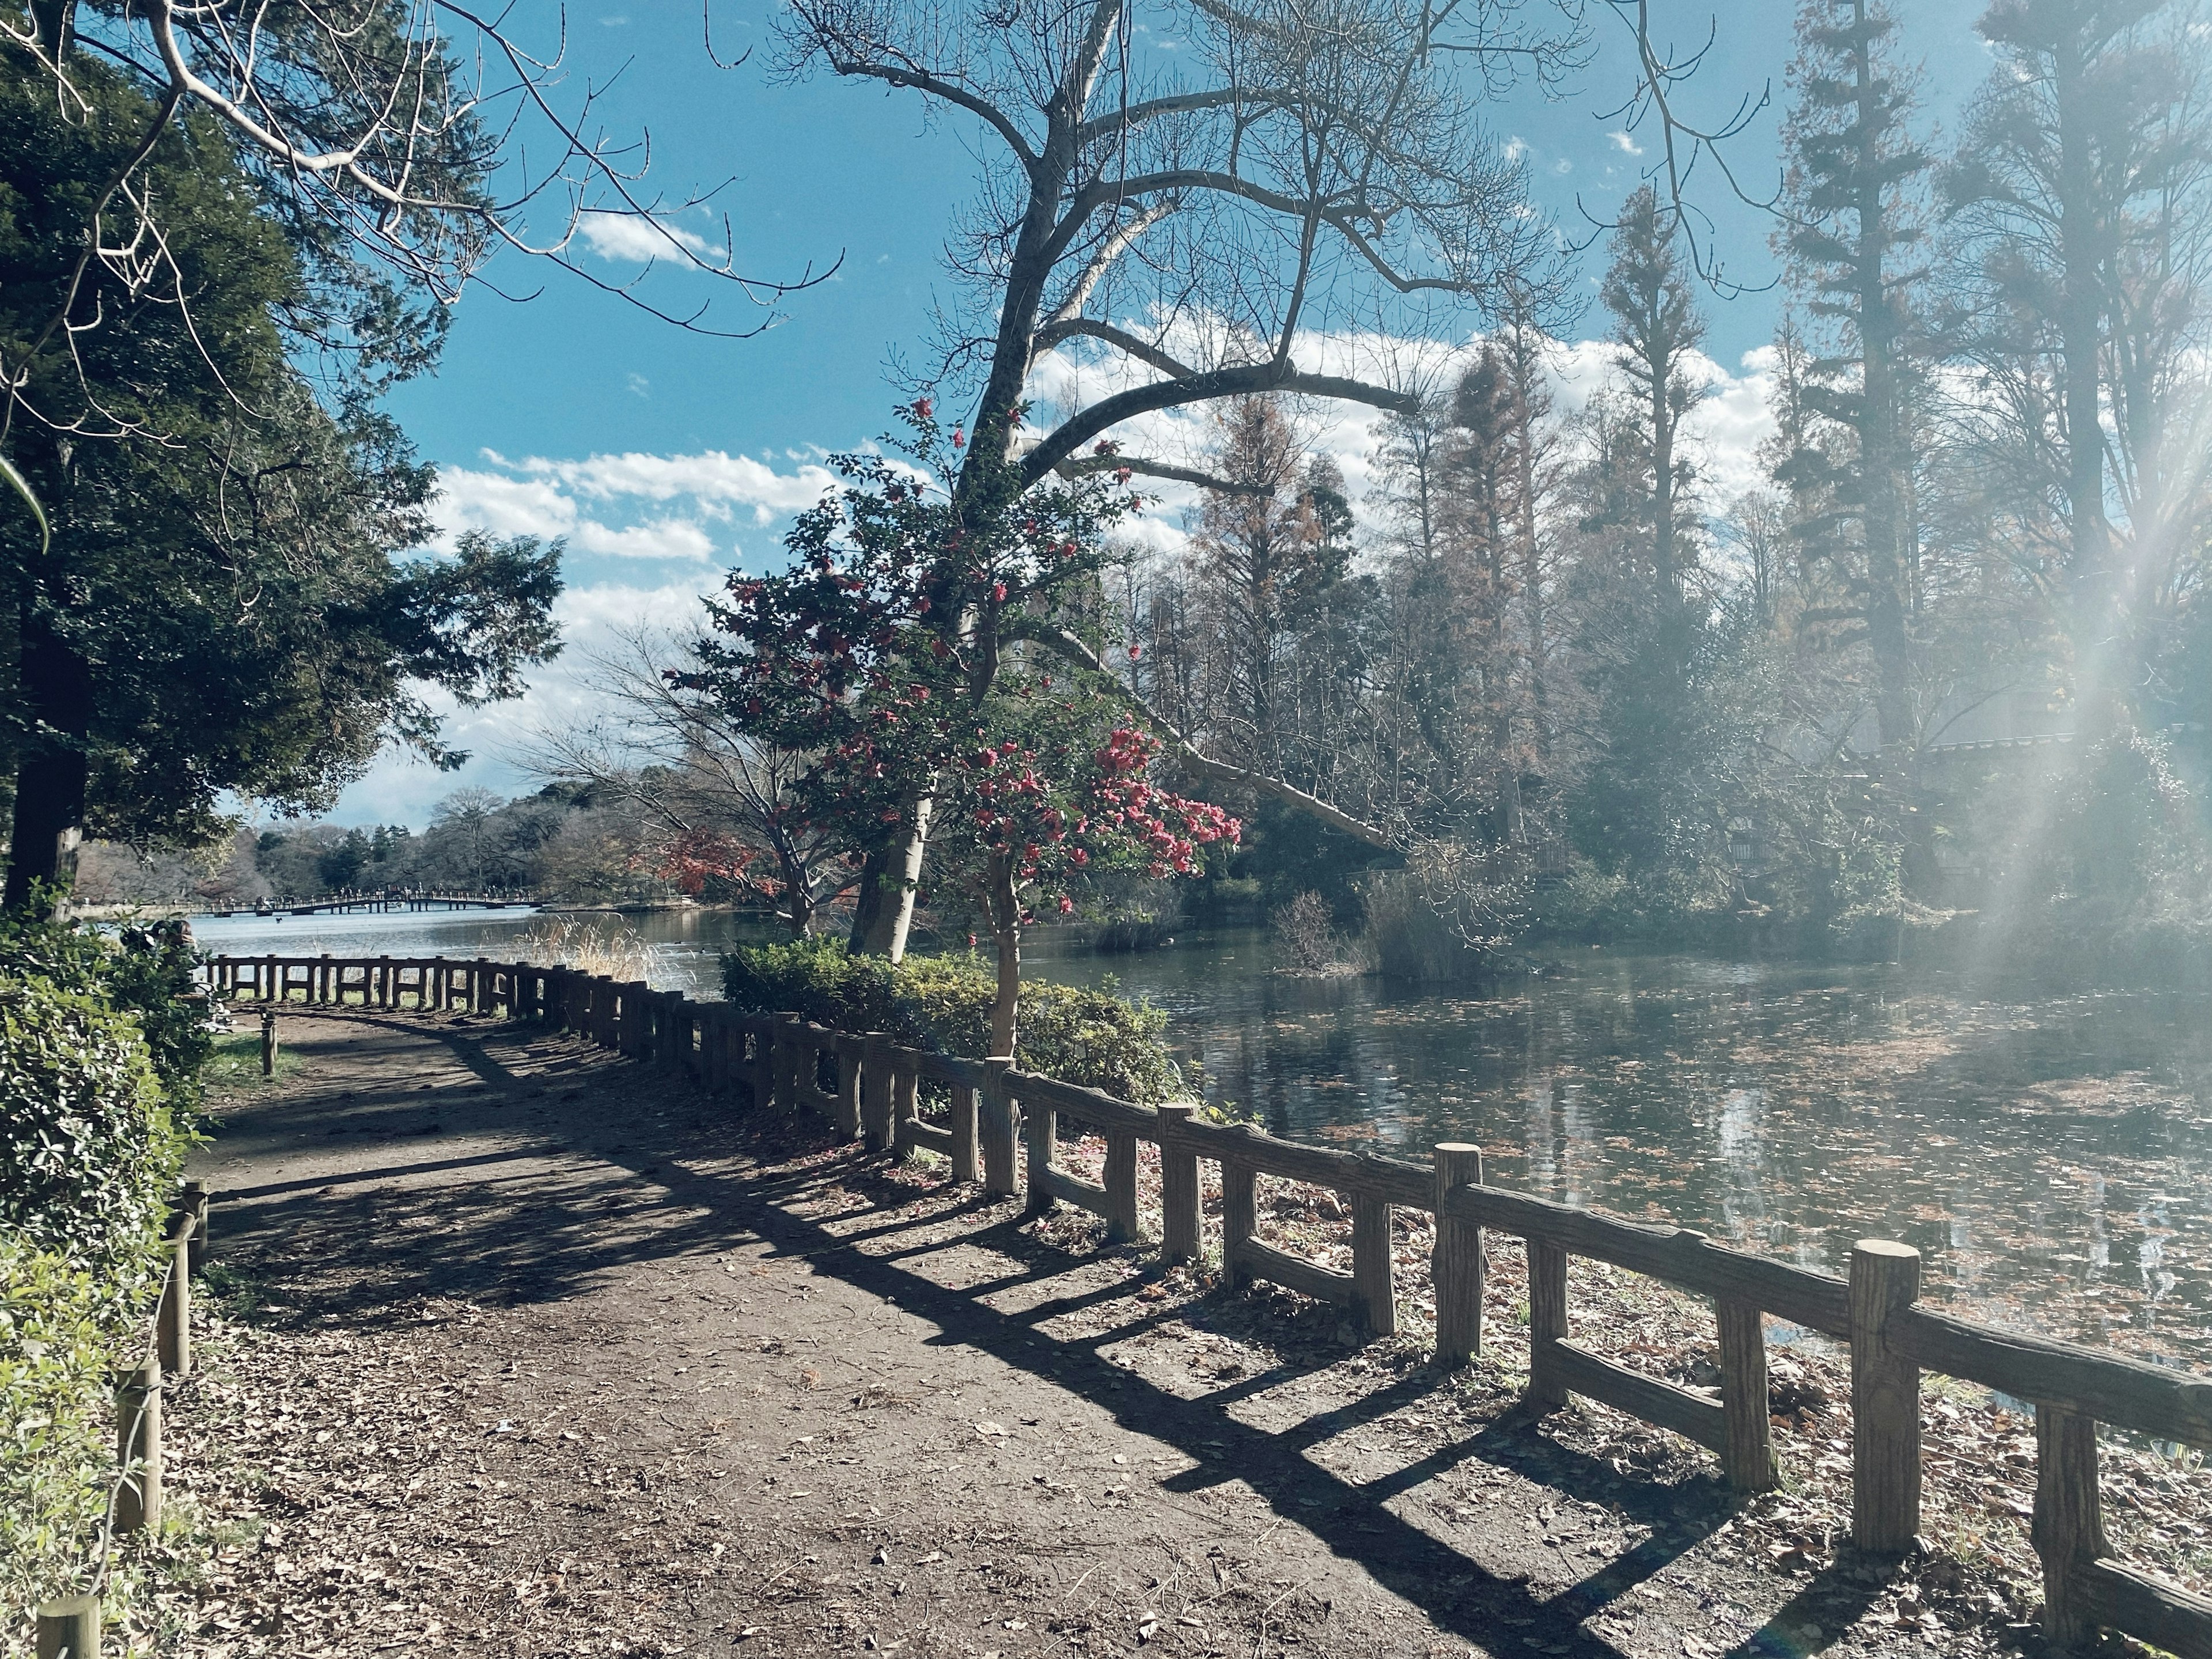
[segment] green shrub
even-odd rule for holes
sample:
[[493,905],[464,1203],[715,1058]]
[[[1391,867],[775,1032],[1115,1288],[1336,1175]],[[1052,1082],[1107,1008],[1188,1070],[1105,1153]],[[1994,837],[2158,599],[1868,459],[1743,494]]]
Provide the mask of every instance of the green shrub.
[[17,913],[0,916],[0,976],[15,979],[44,978],[63,990],[97,998],[137,1018],[155,1074],[174,1103],[186,1107],[198,1099],[198,1072],[212,1048],[203,1003],[195,996],[193,955],[173,931],[128,929],[117,939],[73,922],[39,920]]
[[0,979],[0,1228],[22,1242],[102,1272],[122,1266],[147,1247],[179,1170],[188,1139],[157,1081],[137,1018],[43,978]]
[[110,1436],[111,1377],[143,1343],[145,1315],[155,1287],[150,1253],[120,1271],[112,1263],[95,1272],[0,1231],[0,1600],[12,1611],[84,1589],[115,1468]]
[[[969,1058],[984,1058],[995,983],[994,967],[977,957],[909,957],[896,967],[878,957],[852,956],[832,940],[804,940],[738,950],[723,957],[726,997],[746,1012],[798,1012],[814,1022],[848,1032],[884,1031],[902,1044]],[[1182,1098],[1188,1094],[1181,1072],[1160,1038],[1167,1020],[1164,1011],[1121,998],[1110,991],[1027,981],[1022,988],[1016,1061],[1020,1067],[1144,1104]]]

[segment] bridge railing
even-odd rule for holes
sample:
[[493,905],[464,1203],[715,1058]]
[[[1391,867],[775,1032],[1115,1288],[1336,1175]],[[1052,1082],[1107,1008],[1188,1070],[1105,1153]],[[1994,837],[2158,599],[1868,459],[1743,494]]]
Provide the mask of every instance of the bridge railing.
[[[1930,1371],[1988,1386],[2034,1406],[2039,1453],[2032,1537],[2043,1566],[2045,1635],[2059,1648],[2080,1646],[2109,1626],[2182,1656],[2212,1656],[2212,1601],[2112,1557],[2100,1521],[2097,1425],[2212,1449],[2212,1380],[2081,1346],[1999,1329],[1918,1306],[1921,1255],[1908,1246],[1870,1238],[1855,1246],[1847,1279],[1752,1255],[1690,1230],[1629,1222],[1485,1183],[1479,1148],[1441,1144],[1428,1164],[1285,1142],[1257,1128],[1205,1121],[1188,1105],[1142,1106],[1012,1066],[908,1048],[881,1033],[842,1033],[791,1015],[758,1015],[568,968],[476,958],[214,957],[206,972],[218,995],[269,1005],[463,1012],[556,1026],[645,1062],[687,1071],[711,1092],[743,1092],[759,1110],[809,1109],[873,1152],[924,1146],[947,1155],[956,1180],[979,1182],[988,1194],[1073,1204],[1102,1216],[1115,1240],[1158,1243],[1166,1257],[1194,1261],[1203,1251],[1200,1159],[1221,1167],[1220,1258],[1232,1286],[1263,1279],[1339,1305],[1372,1334],[1397,1328],[1390,1215],[1401,1207],[1436,1217],[1433,1272],[1438,1356],[1459,1364],[1481,1351],[1486,1232],[1519,1237],[1528,1249],[1528,1403],[1543,1411],[1578,1393],[1686,1437],[1715,1452],[1733,1486],[1753,1492],[1774,1486],[1764,1325],[1770,1315],[1847,1343],[1852,1371],[1853,1542],[1877,1555],[1905,1552],[1921,1528],[1921,1377]],[[1569,1337],[1567,1265],[1573,1256],[1612,1264],[1711,1299],[1722,1374],[1717,1390],[1685,1387],[1605,1358]],[[1349,1201],[1352,1272],[1337,1271],[1257,1239],[1255,1185],[1261,1176],[1319,1185]],[[1062,1117],[1098,1131],[1107,1145],[1101,1182],[1085,1181],[1057,1162]],[[1156,1236],[1139,1201],[1139,1143],[1158,1148],[1162,1195]]]

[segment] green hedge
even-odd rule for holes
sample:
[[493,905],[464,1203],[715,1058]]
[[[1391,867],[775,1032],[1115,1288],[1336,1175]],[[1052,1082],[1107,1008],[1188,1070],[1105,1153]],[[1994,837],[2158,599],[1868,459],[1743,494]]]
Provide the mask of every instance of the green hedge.
[[[726,998],[746,1012],[798,1012],[814,1022],[848,1032],[884,1031],[905,1045],[969,1058],[984,1058],[996,980],[993,965],[975,957],[909,957],[895,967],[879,957],[852,956],[832,940],[806,940],[738,950],[723,957]],[[1028,981],[1022,987],[1016,1058],[1020,1067],[1146,1104],[1188,1097],[1180,1069],[1162,1041],[1165,1012],[1103,990]]]
[[137,1018],[155,1075],[173,1103],[185,1108],[198,1099],[199,1070],[211,1051],[212,1037],[204,1018],[204,1004],[195,996],[193,955],[174,931],[128,929],[117,939],[73,922],[35,920],[21,914],[0,916],[0,977],[46,980],[62,990],[96,998]]
[[[191,955],[175,937],[137,935],[117,941],[68,924],[0,919],[0,1594],[18,1620],[29,1602],[81,1590],[89,1580],[113,1472],[112,1375],[144,1354],[162,1263],[161,1226],[188,1146],[199,1063],[210,1047],[198,1003],[181,998],[191,988]],[[127,1603],[139,1567],[120,1559],[107,1587],[111,1607]]]
[[0,1228],[25,1243],[97,1270],[114,1268],[143,1252],[178,1176],[186,1139],[154,1072],[137,1018],[89,995],[63,990],[44,978],[0,979]]

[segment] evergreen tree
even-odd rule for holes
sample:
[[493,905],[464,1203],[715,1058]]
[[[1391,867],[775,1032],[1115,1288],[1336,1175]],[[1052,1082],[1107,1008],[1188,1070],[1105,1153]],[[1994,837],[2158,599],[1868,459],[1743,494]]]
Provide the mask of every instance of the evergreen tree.
[[[204,119],[163,126],[143,93],[89,58],[77,67],[91,106],[64,121],[40,77],[13,61],[0,84],[0,343],[39,384],[15,404],[52,417],[15,431],[9,449],[50,515],[50,538],[22,513],[0,517],[0,565],[9,627],[0,672],[0,760],[15,781],[7,903],[23,905],[36,884],[67,879],[83,832],[142,842],[204,842],[221,830],[221,798],[232,792],[301,811],[325,807],[390,737],[451,764],[436,716],[413,684],[429,681],[465,702],[515,695],[522,665],[551,654],[558,550],[470,536],[453,556],[403,562],[395,556],[426,539],[432,477],[355,383],[319,388],[301,373],[296,323],[323,313],[313,293],[312,260],[234,158],[224,130]],[[75,303],[101,320],[66,358],[26,350],[78,263],[84,226],[109,179],[150,131],[159,134],[134,177],[164,204],[162,280],[114,259],[88,262]],[[106,423],[96,439],[55,413],[81,394]]]
[[1803,403],[1848,437],[1842,445],[1816,445],[1800,437],[1777,474],[1799,494],[1817,489],[1823,502],[1797,526],[1808,551],[1838,570],[1850,619],[1863,630],[1875,666],[1875,707],[1882,750],[1893,757],[1917,738],[1905,551],[1914,535],[1906,512],[1916,291],[1924,279],[1918,193],[1931,159],[1909,131],[1916,106],[1914,79],[1893,60],[1894,19],[1879,0],[1806,0],[1797,17],[1798,54],[1790,73],[1797,96],[1785,126],[1791,223],[1783,240],[1791,272],[1824,336],[1825,352],[1805,366]]
[[1626,200],[1609,243],[1610,264],[1601,287],[1601,301],[1612,318],[1611,339],[1618,348],[1617,362],[1636,408],[1636,423],[1622,431],[1633,441],[1633,465],[1640,471],[1644,551],[1660,612],[1669,616],[1681,607],[1685,562],[1694,561],[1696,471],[1680,433],[1682,421],[1707,392],[1690,361],[1704,341],[1706,324],[1696,307],[1674,209],[1662,205],[1655,188],[1646,184]]

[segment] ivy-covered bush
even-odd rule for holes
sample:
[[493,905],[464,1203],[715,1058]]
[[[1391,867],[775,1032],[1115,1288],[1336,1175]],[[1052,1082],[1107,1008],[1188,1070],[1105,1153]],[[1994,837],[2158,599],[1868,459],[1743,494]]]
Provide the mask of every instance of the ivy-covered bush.
[[198,1073],[213,1048],[203,1005],[194,995],[194,956],[174,929],[130,929],[116,939],[72,921],[37,919],[18,913],[0,916],[0,975],[11,979],[44,979],[64,990],[96,998],[136,1018],[155,1075],[173,1104],[185,1108],[198,1099]]
[[146,1249],[180,1168],[186,1138],[154,1071],[138,1020],[96,998],[33,977],[0,979],[0,1231],[88,1267],[106,1273],[123,1267]]
[[[813,1022],[848,1032],[883,1031],[903,1045],[969,1058],[985,1057],[995,986],[994,968],[977,957],[909,957],[896,967],[879,957],[853,956],[826,939],[740,949],[723,957],[726,998],[746,1012],[798,1012]],[[1163,1011],[1120,997],[1109,990],[1025,981],[1016,1058],[1019,1067],[1145,1104],[1188,1097],[1180,1069],[1161,1040],[1167,1018]]]

